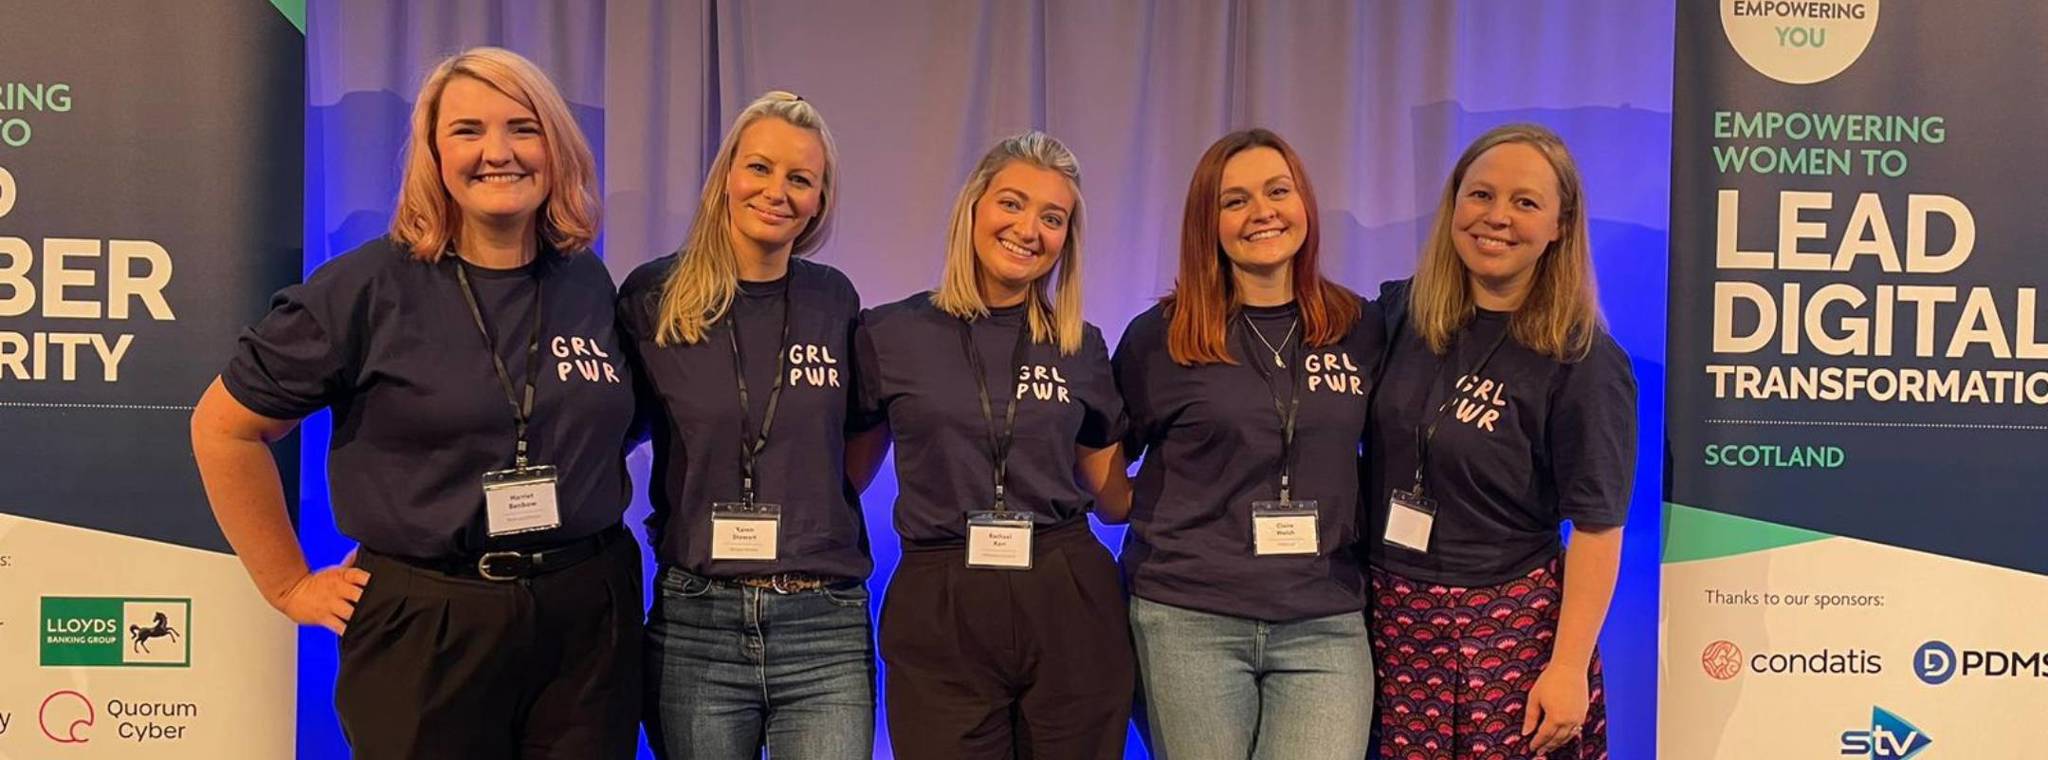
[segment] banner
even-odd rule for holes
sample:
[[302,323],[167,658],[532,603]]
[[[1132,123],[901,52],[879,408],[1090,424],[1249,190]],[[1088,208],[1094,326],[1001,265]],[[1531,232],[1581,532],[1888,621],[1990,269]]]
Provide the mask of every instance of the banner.
[[[188,434],[192,405],[222,366],[241,327],[261,314],[271,292],[297,278],[301,264],[304,83],[303,8],[254,0],[198,0],[173,4],[8,0],[0,27],[0,758],[284,758],[294,754],[295,629],[257,595],[213,521],[195,469]],[[295,503],[295,455],[281,461]]]
[[2028,758],[2042,755],[2033,730],[2048,711],[2048,631],[2038,607],[2048,596],[2048,501],[2042,497],[2048,439],[2048,326],[2042,321],[2048,158],[2038,134],[2048,112],[2041,40],[2048,37],[2048,4],[2027,0],[1939,3],[1869,0],[1680,2],[1676,21],[1667,446],[1659,756],[1663,758]]

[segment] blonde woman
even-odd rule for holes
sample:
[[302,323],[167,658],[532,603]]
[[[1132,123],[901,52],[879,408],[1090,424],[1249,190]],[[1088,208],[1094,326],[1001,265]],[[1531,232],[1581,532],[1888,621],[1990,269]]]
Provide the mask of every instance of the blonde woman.
[[[280,291],[269,314],[247,332],[192,417],[193,449],[217,520],[261,593],[289,619],[341,634],[335,704],[354,755],[380,758],[525,757],[630,758],[635,750],[640,668],[640,553],[619,522],[630,497],[621,459],[634,411],[631,375],[615,333],[611,278],[587,249],[599,230],[595,172],[590,151],[557,90],[531,62],[506,50],[477,47],[445,60],[428,76],[415,103],[400,198],[389,234],[326,263],[304,283]],[[328,474],[336,525],[361,546],[350,562],[310,573],[284,508],[284,494],[268,446],[321,408],[334,412]]]
[[871,569],[857,495],[846,487],[850,392],[854,385],[850,341],[861,303],[854,287],[837,269],[805,259],[822,244],[836,201],[838,163],[830,133],[814,105],[786,92],[767,92],[733,121],[704,184],[698,212],[680,251],[640,266],[621,287],[621,322],[654,413],[650,535],[661,568],[647,622],[648,735],[657,757],[750,760],[769,748],[774,757],[804,759],[867,758],[872,750],[874,687],[866,578]]
[[862,410],[885,421],[895,440],[899,491],[894,520],[905,547],[880,620],[893,750],[898,758],[1121,758],[1134,672],[1121,580],[1112,557],[1090,532],[1086,513],[1097,505],[1121,515],[1131,498],[1118,451],[1122,413],[1100,331],[1081,319],[1080,270],[1084,215],[1077,162],[1064,146],[1045,134],[1029,133],[1002,140],[976,165],[954,206],[939,289],[866,311],[856,340]]
[[[1606,758],[1604,695],[1595,643],[1612,595],[1635,458],[1635,388],[1627,357],[1601,324],[1588,244],[1585,198],[1575,164],[1561,140],[1542,126],[1519,124],[1493,129],[1470,144],[1451,171],[1414,279],[1385,287],[1383,303],[1393,322],[1389,357],[1373,405],[1369,447],[1376,490],[1368,500],[1379,534],[1368,539],[1373,597],[1371,628],[1377,663],[1380,756],[1405,760],[1526,757]],[[1560,525],[1569,523],[1569,544],[1559,542]]]

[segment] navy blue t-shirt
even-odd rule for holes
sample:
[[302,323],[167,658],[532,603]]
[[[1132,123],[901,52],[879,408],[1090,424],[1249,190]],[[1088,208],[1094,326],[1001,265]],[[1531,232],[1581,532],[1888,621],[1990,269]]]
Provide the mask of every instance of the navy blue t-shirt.
[[[1585,358],[1567,364],[1524,347],[1510,335],[1479,372],[1457,383],[1458,398],[1444,414],[1429,445],[1424,474],[1425,495],[1437,505],[1428,554],[1386,544],[1377,531],[1367,540],[1372,565],[1421,582],[1464,587],[1494,585],[1522,576],[1555,558],[1562,549],[1558,528],[1564,519],[1586,526],[1620,526],[1626,519],[1636,453],[1636,387],[1627,356],[1606,331],[1598,332]],[[1368,503],[1373,529],[1384,532],[1392,490],[1412,489],[1418,452],[1417,431],[1452,390],[1452,377],[1473,368],[1508,328],[1511,313],[1480,310],[1457,338],[1447,357],[1435,356],[1402,314],[1374,404],[1370,441],[1374,496]],[[1383,288],[1385,309],[1405,308],[1405,281]]]
[[[620,292],[620,323],[629,338],[638,376],[650,387],[654,451],[649,532],[660,561],[708,578],[798,572],[830,577],[863,578],[872,570],[861,512],[844,476],[844,447],[854,380],[851,340],[861,304],[852,283],[835,268],[794,258],[785,277],[771,282],[742,282],[732,306],[697,344],[655,345],[663,287],[677,258],[672,255],[642,264],[626,280]],[[757,500],[781,507],[776,561],[711,560],[712,502],[740,500],[743,480],[741,419],[732,340],[736,329],[748,392],[746,434],[759,435],[780,361],[783,385],[766,444],[756,463]],[[781,343],[785,304],[790,321],[788,344]]]
[[[994,468],[987,424],[961,337],[964,322],[932,305],[930,293],[919,293],[897,302],[864,311],[855,342],[862,414],[886,419],[894,434],[899,493],[895,508],[895,527],[905,541],[925,545],[964,545],[966,513],[993,507]],[[1030,343],[1021,367],[1010,364],[1019,332],[1028,330],[1024,305],[994,310],[968,327],[984,368],[993,417],[999,431],[1010,398],[1017,402],[1013,448],[1008,462],[1007,499],[1010,509],[1034,511],[1041,528],[1084,520],[1094,497],[1076,483],[1076,445],[1099,449],[1115,444],[1122,434],[1123,408],[1111,378],[1106,348],[1098,328],[1085,324],[1081,349],[1074,356],[1061,356],[1056,345]]]
[[[622,457],[635,410],[631,374],[615,330],[612,282],[602,262],[587,253],[563,255],[544,248],[532,263],[514,270],[472,267],[451,254],[434,263],[420,262],[392,240],[379,238],[326,263],[304,282],[279,291],[268,315],[244,333],[221,378],[227,391],[245,407],[266,417],[297,420],[327,407],[333,411],[328,477],[335,523],[343,534],[380,553],[422,558],[450,557],[494,549],[552,545],[596,533],[619,522],[631,495]],[[496,350],[518,391],[525,383],[535,287],[542,288],[541,340],[529,441],[531,462],[557,467],[560,528],[489,540],[485,524],[482,475],[514,465],[515,419],[455,273],[465,266]]]
[[[1231,320],[1229,347],[1240,363],[1182,366],[1173,361],[1166,345],[1169,319],[1163,306],[1154,306],[1129,324],[1112,363],[1132,420],[1125,450],[1134,457],[1143,453],[1122,560],[1133,594],[1152,601],[1205,612],[1270,621],[1300,620],[1362,610],[1366,604],[1363,576],[1354,546],[1359,539],[1359,458],[1374,364],[1382,353],[1383,323],[1372,304],[1344,338],[1327,346],[1302,348],[1295,305],[1246,308]],[[1289,400],[1301,392],[1294,447],[1293,498],[1318,500],[1318,554],[1314,556],[1254,556],[1251,502],[1278,499],[1283,427],[1273,399]],[[1279,348],[1289,368],[1274,366],[1271,348]]]

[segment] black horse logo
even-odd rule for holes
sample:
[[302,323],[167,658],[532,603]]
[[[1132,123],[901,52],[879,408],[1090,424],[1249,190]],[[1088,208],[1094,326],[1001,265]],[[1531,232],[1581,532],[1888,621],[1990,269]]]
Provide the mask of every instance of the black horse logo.
[[147,628],[131,624],[128,629],[132,640],[132,649],[144,653],[150,652],[146,642],[153,638],[169,637],[174,642],[179,640],[178,632],[169,624],[166,614],[161,611],[154,614],[153,625]]

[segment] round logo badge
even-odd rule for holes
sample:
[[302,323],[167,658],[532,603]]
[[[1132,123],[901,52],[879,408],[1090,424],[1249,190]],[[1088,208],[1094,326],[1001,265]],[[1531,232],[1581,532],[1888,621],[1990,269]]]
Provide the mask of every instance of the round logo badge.
[[1719,640],[1708,645],[1702,653],[1702,666],[1707,675],[1717,680],[1728,680],[1735,677],[1741,670],[1742,653],[1738,646],[1729,641]]
[[1916,676],[1928,685],[1940,685],[1948,681],[1955,675],[1957,661],[1956,654],[1952,647],[1941,641],[1930,641],[1923,644],[1914,655],[1913,665]]
[[1845,70],[1859,58],[1871,42],[1878,20],[1879,0],[1841,0],[1837,2],[1818,3],[1793,0],[1720,0],[1722,27],[1730,43],[1743,60],[1759,72],[1775,80],[1791,84],[1810,84],[1828,80]]

